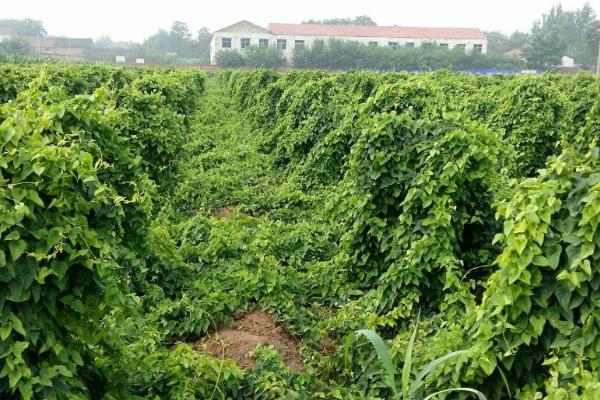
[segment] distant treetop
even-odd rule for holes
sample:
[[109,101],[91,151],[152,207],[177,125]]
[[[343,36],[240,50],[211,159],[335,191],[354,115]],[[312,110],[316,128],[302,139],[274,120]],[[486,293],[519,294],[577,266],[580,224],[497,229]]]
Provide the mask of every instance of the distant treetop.
[[0,19],[0,26],[9,27],[14,29],[19,36],[43,36],[47,34],[42,21],[35,20],[31,19],[24,19],[20,20],[14,19]]
[[371,17],[365,15],[361,16],[358,16],[354,18],[339,18],[320,20],[315,20],[311,19],[307,21],[301,22],[304,24],[313,24],[336,25],[361,25],[376,26],[377,24]]

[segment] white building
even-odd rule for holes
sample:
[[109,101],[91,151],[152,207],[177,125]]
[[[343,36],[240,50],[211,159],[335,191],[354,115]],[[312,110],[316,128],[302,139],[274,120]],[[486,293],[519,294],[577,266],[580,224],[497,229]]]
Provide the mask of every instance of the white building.
[[575,64],[575,60],[572,58],[567,56],[563,56],[561,60],[561,66],[571,68],[576,66]]
[[366,45],[394,48],[403,47],[417,47],[435,45],[449,49],[462,48],[467,52],[474,52],[487,53],[487,41],[485,35],[480,29],[472,28],[429,28],[346,25],[294,24],[270,23],[268,29],[264,28],[247,21],[242,21],[214,32],[210,47],[211,63],[215,64],[217,53],[222,50],[242,50],[250,46],[266,47],[274,46],[281,50],[286,59],[290,60],[295,48],[309,47],[318,42],[325,42],[330,39],[357,41]]

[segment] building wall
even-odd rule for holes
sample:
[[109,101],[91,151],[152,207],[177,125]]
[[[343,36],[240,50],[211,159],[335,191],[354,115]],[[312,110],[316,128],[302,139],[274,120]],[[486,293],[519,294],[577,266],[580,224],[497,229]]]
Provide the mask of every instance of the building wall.
[[241,51],[241,38],[250,38],[250,46],[259,46],[259,39],[269,39],[269,46],[274,47],[275,45],[273,35],[266,33],[228,33],[216,32],[213,36],[210,46],[210,54],[211,64],[216,64],[216,54],[221,50],[223,50],[222,45],[222,38],[231,38],[232,42],[232,46],[230,50],[236,50]]
[[326,36],[322,37],[314,36],[298,36],[276,35],[272,43],[276,43],[276,39],[283,39],[287,40],[287,47],[283,54],[289,61],[294,51],[296,40],[303,40],[306,47],[311,47],[315,41],[322,41],[326,42],[331,39],[354,41],[366,45],[372,42],[377,42],[379,47],[388,47],[390,42],[394,42],[398,43],[398,47],[405,47],[407,43],[414,43],[414,47],[420,47],[425,43],[437,43],[438,45],[443,43],[447,44],[450,50],[461,44],[465,45],[465,52],[472,52],[475,44],[482,44],[482,53],[487,53],[487,40],[473,40],[439,39],[435,40],[423,39],[401,38],[373,37],[338,37]]
[[46,57],[69,61],[80,61],[84,60],[84,50],[75,48],[65,48],[54,47],[50,48],[44,48],[36,49],[33,51],[43,57]]
[[[43,57],[48,57],[71,61],[80,61],[84,59],[84,53],[85,49],[80,47],[63,47],[57,43],[57,39],[52,37],[28,37],[30,49],[33,53],[38,54]],[[63,43],[66,39],[68,45],[68,38],[63,38]],[[72,43],[77,43],[74,39]]]
[[420,47],[425,43],[448,44],[449,49],[452,49],[459,45],[465,45],[465,51],[469,52],[473,51],[474,45],[478,44],[482,45],[482,53],[488,53],[488,47],[487,40],[483,39],[479,40],[473,39],[431,39],[395,38],[377,37],[358,37],[308,36],[272,35],[265,33],[240,33],[216,32],[213,37],[210,47],[211,55],[211,65],[216,63],[216,55],[220,50],[224,50],[221,45],[223,38],[232,38],[232,44],[231,50],[236,50],[241,51],[241,38],[251,38],[250,46],[258,46],[259,39],[269,39],[269,45],[272,47],[276,46],[277,40],[282,39],[287,41],[286,49],[283,52],[284,57],[290,62],[295,46],[295,40],[304,40],[305,46],[310,47],[318,40],[326,42],[331,39],[354,41],[367,45],[371,42],[377,42],[380,47],[388,47],[388,42],[397,42],[399,47],[405,47],[407,43],[414,43],[414,47]]

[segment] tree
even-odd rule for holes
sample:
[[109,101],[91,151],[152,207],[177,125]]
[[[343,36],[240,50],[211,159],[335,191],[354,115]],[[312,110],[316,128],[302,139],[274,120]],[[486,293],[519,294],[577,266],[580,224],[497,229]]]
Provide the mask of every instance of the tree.
[[542,30],[534,33],[525,48],[525,57],[528,65],[532,68],[542,70],[547,70],[552,66],[560,64],[562,56],[567,47],[563,41],[558,30],[556,29],[549,31]]
[[161,29],[156,33],[147,38],[143,43],[143,47],[159,50],[165,52],[172,51],[173,47],[172,39],[170,35],[167,31]]
[[591,65],[597,62],[599,47],[600,49],[600,21],[594,20],[588,27],[586,31],[584,40],[585,46],[584,58],[581,61],[587,65]]
[[105,35],[100,37],[94,41],[94,47],[102,49],[112,49],[118,47],[118,44],[113,41],[109,36]]
[[575,28],[580,35],[588,29],[590,25],[597,21],[596,14],[594,10],[591,6],[589,2],[586,2],[582,8],[582,9],[576,11],[574,20],[575,24]]
[[24,19],[20,20],[14,19],[2,19],[0,22],[0,26],[4,26],[14,28],[18,36],[43,36],[47,34],[42,21],[35,20],[31,19]]
[[286,63],[279,50],[273,47],[260,48],[260,47],[253,46],[246,49],[245,50],[243,55],[246,61],[247,66],[258,68],[276,68],[285,65]]
[[502,33],[497,31],[491,32],[486,32],[486,38],[488,42],[488,51],[492,53],[504,53],[510,50],[509,45],[509,39],[506,35]]
[[193,38],[188,25],[179,21],[174,21],[169,31],[161,29],[146,39],[142,44],[129,42],[115,42],[107,36],[100,37],[95,43],[94,49],[86,53],[86,59],[97,61],[114,62],[116,55],[124,55],[127,59],[144,58],[147,62],[160,64],[171,63],[194,64],[210,63],[210,55],[209,46],[213,35],[206,27],[199,30],[196,38]]
[[220,50],[216,55],[216,65],[227,68],[230,67],[239,67],[246,66],[246,60],[241,53],[235,50]]
[[392,49],[381,47],[372,47],[355,42],[338,40],[330,40],[324,45],[295,50],[293,54],[293,66],[300,68],[319,68],[335,70],[365,69],[380,70],[432,70],[444,68],[452,68],[456,70],[483,69],[504,69],[519,70],[523,68],[522,61],[499,54],[468,54],[462,49],[449,50],[437,48],[404,48]]
[[514,31],[509,38],[507,43],[508,51],[516,49],[520,49],[524,48],[527,43],[530,39],[530,35],[527,33],[520,32],[518,31]]
[[4,41],[0,41],[0,53],[15,55],[24,55],[29,53],[29,45],[27,39],[23,38],[15,37],[17,38],[12,38]]
[[512,33],[510,37],[505,35],[501,32],[495,31],[490,32],[486,32],[486,37],[488,41],[488,49],[490,53],[505,53],[512,50],[519,49],[523,48],[530,38],[529,34],[516,31]]
[[161,51],[165,53],[174,53],[181,57],[193,58],[193,50],[194,44],[188,25],[179,21],[174,21],[169,32],[161,29],[156,33],[145,40],[143,44],[145,48]]
[[[541,57],[544,53],[553,60],[557,60],[563,55],[567,55],[572,57],[579,63],[593,63],[597,55],[597,49],[593,48],[595,43],[598,30],[597,20],[595,12],[589,3],[585,3],[583,7],[575,11],[567,11],[560,5],[554,7],[539,20],[535,22],[532,28],[532,34],[531,41],[528,45],[529,49],[537,54],[534,58],[537,60],[533,63],[540,65],[548,65],[550,60],[543,60],[537,59],[537,57]],[[550,51],[543,51],[539,47],[541,43],[554,35],[554,31],[560,39],[561,45],[555,44],[551,47],[555,51],[559,51],[562,53],[550,53]],[[537,51],[534,49],[538,47]]]
[[208,63],[210,58],[209,45],[213,35],[205,27],[198,31],[197,38],[194,40],[187,24],[176,20],[171,26],[170,31],[160,30],[156,33],[145,40],[143,45],[148,51],[157,52],[161,52],[167,55],[171,53],[175,54],[175,58],[190,61],[197,63]]
[[353,19],[351,18],[339,18],[320,20],[313,20],[311,19],[307,21],[301,22],[304,24],[314,24],[337,25],[355,25],[376,26],[377,24],[371,17],[364,15],[362,16],[358,16]]
[[210,43],[212,39],[213,35],[207,28],[201,28],[197,34],[196,42],[197,56],[200,60],[200,62],[206,64],[210,63]]
[[221,67],[242,67],[265,68],[276,68],[287,64],[279,50],[274,47],[267,47],[263,48],[255,46],[251,46],[240,52],[236,50],[221,50],[216,55],[216,64]]
[[178,21],[173,22],[171,27],[170,34],[173,38],[178,39],[184,41],[191,41],[192,37],[188,26],[185,22]]
[[353,24],[356,25],[375,26],[378,24],[370,17],[365,15],[361,15],[363,16],[358,16],[354,18]]

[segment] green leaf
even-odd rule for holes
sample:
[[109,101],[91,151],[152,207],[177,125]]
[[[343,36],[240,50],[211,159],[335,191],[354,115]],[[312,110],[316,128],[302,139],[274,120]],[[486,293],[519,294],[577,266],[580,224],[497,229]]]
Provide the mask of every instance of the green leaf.
[[12,330],[12,325],[8,323],[6,323],[1,326],[0,327],[0,339],[5,340],[8,338]]
[[491,359],[486,355],[482,355],[479,359],[479,363],[485,373],[489,376],[494,372],[497,366],[497,362],[496,358],[492,355],[493,358]]
[[22,352],[29,347],[29,343],[27,342],[15,342],[12,347],[12,353],[18,356],[21,355]]
[[443,364],[448,360],[463,354],[468,354],[468,351],[463,350],[459,351],[452,352],[436,359],[427,364],[419,373],[416,377],[415,380],[411,386],[409,393],[409,395],[412,399],[412,397],[420,387],[424,384],[424,380],[437,368]]
[[527,245],[527,239],[525,236],[521,235],[516,235],[513,240],[513,243],[519,255],[521,255]]
[[38,162],[33,165],[33,170],[36,175],[40,176],[45,171],[45,167],[40,163]]
[[58,365],[57,367],[57,371],[63,376],[68,377],[72,377],[74,376],[72,372],[63,365]]
[[388,384],[396,396],[400,395],[399,394],[395,382],[395,370],[389,351],[382,338],[375,332],[371,330],[363,330],[365,329],[356,331],[356,333],[365,336],[371,343],[375,349],[378,356],[384,367],[387,377]]
[[20,239],[20,235],[19,231],[15,230],[14,230],[8,234],[4,239],[6,241],[11,241]]
[[344,353],[345,369],[347,370],[349,369],[350,359],[349,352],[350,354],[350,348],[352,341],[352,335],[350,334],[346,336],[344,348]]
[[506,387],[509,398],[510,399],[512,399],[512,394],[510,388],[510,384],[509,386],[508,380],[504,372],[501,367],[496,368],[499,372],[501,376],[501,380],[502,379],[505,386]]
[[23,326],[21,320],[13,313],[9,313],[9,318],[12,324],[13,329],[20,334],[24,336],[26,335],[26,332]]
[[9,387],[11,388],[15,388],[22,377],[21,371],[20,370],[17,370],[9,372],[8,376],[9,378]]
[[27,198],[35,204],[41,207],[45,207],[44,206],[43,200],[42,200],[37,192],[33,190],[29,190],[27,193]]
[[569,305],[571,300],[572,294],[573,293],[569,291],[562,285],[558,285],[555,291],[555,295],[558,300],[560,305],[562,306],[565,311],[569,311],[570,310]]
[[31,400],[33,396],[32,384],[28,381],[25,385],[23,382],[19,384],[18,388],[23,400]]
[[562,251],[562,246],[558,245],[554,245],[546,249],[547,253],[547,259],[551,268],[555,270],[558,266],[560,259],[560,258]]
[[27,246],[25,241],[21,240],[17,240],[19,241],[13,241],[9,244],[9,248],[13,261],[14,261],[18,260],[25,251]]
[[448,389],[436,392],[424,398],[423,400],[429,400],[442,394],[453,392],[465,392],[476,395],[479,400],[487,400],[487,398],[484,394],[479,391],[475,389],[469,388],[455,388],[453,389]]
[[55,272],[53,269],[46,267],[42,267],[39,272],[36,278],[35,277],[36,281],[40,284],[44,284],[45,283],[45,279],[47,276],[55,274]]
[[505,236],[508,236],[512,231],[514,227],[514,220],[510,219],[509,219],[504,222],[503,231]]
[[410,390],[410,375],[412,368],[412,353],[414,348],[414,344],[417,332],[420,316],[420,311],[419,311],[415,324],[414,328],[407,346],[405,358],[402,371],[402,393],[404,399],[408,399]]
[[542,334],[546,321],[545,317],[532,315],[529,319],[530,323],[532,326],[536,335],[540,336]]
[[545,360],[544,361],[541,365],[545,366],[552,365],[558,362],[559,360],[560,359],[556,356],[554,356],[550,358]]
[[534,257],[532,261],[532,264],[538,266],[547,267],[551,266],[551,265],[548,259],[545,257],[541,255],[538,255]]

